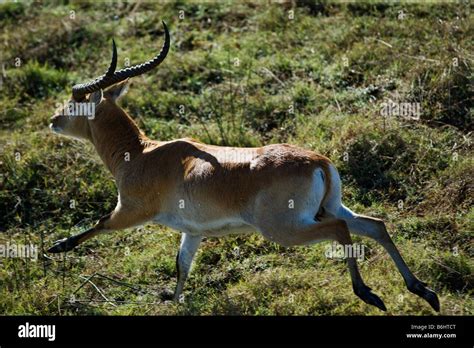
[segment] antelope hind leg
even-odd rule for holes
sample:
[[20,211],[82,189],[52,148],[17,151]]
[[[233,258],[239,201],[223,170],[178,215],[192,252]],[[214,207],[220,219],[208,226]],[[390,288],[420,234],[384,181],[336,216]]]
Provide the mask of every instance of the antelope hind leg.
[[347,208],[343,206],[342,211],[343,215],[342,219],[346,221],[351,232],[363,236],[370,237],[383,246],[393,260],[404,280],[409,291],[419,296],[428,302],[435,311],[440,311],[440,304],[436,293],[432,290],[426,287],[426,284],[420,281],[411,271],[403,259],[401,255],[387,231],[385,224],[382,220],[366,216],[355,214]]

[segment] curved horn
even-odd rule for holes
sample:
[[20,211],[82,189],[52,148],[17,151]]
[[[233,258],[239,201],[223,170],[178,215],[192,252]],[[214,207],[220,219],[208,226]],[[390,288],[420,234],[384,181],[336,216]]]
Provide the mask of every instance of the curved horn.
[[159,53],[152,59],[142,64],[137,65],[115,72],[117,61],[117,52],[115,43],[113,40],[113,51],[111,64],[105,74],[90,82],[83,84],[78,84],[73,87],[72,91],[74,100],[79,101],[87,94],[102,89],[129,78],[143,74],[157,67],[166,57],[168,53],[170,45],[170,35],[167,27],[164,21],[162,21],[165,33],[165,41]]
[[77,101],[80,101],[84,96],[85,94],[90,93],[109,86],[108,82],[114,74],[116,68],[117,62],[117,51],[115,42],[113,39],[112,46],[112,59],[109,67],[106,73],[93,81],[85,84],[78,84],[72,87],[73,98]]

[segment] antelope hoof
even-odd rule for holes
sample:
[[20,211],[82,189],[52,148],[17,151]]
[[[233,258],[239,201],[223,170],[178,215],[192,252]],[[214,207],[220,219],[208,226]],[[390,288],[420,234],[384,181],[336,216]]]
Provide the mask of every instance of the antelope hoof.
[[435,311],[439,312],[440,310],[440,305],[438,297],[436,293],[432,290],[426,287],[427,284],[422,282],[418,280],[410,286],[408,286],[408,290],[413,293],[421,297],[427,301]]
[[366,303],[375,306],[381,310],[386,312],[386,307],[383,301],[375,294],[371,292],[371,288],[365,285],[362,285],[364,286],[358,288],[354,288],[354,291],[356,295],[360,298]]
[[72,238],[66,238],[59,240],[55,241],[52,247],[47,250],[50,253],[55,253],[66,252],[72,250],[77,244],[76,240]]

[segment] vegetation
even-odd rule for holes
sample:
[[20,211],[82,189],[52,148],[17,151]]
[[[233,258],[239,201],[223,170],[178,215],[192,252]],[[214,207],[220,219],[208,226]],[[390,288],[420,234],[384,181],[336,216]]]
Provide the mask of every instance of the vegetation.
[[[474,194],[472,80],[473,25],[472,5],[467,2],[441,4],[335,3],[308,1],[284,1],[280,4],[252,1],[229,2],[105,3],[67,2],[0,3],[0,144],[0,244],[35,244],[39,250],[39,259],[0,258],[0,314],[115,314],[378,315],[382,312],[360,301],[353,293],[344,262],[325,257],[326,243],[310,247],[282,248],[257,235],[204,240],[180,304],[160,300],[159,294],[175,285],[175,259],[180,235],[165,227],[151,225],[100,236],[65,255],[44,255],[44,250],[57,239],[80,232],[113,209],[117,198],[114,182],[91,145],[51,134],[47,127],[56,107],[70,97],[72,84],[103,74],[108,64],[112,37],[117,41],[120,67],[149,59],[162,44],[162,18],[172,30],[172,50],[157,72],[135,79],[122,104],[150,137],[163,140],[189,136],[211,144],[245,146],[287,142],[315,150],[331,158],[341,171],[345,201],[354,211],[386,219],[392,237],[413,271],[439,294],[443,315],[473,314],[473,268]],[[380,246],[367,239],[355,239],[366,246],[365,259],[359,262],[363,278],[386,303],[389,314],[435,315],[425,301],[408,292],[391,259]],[[420,104],[419,118],[382,114],[383,102]]]

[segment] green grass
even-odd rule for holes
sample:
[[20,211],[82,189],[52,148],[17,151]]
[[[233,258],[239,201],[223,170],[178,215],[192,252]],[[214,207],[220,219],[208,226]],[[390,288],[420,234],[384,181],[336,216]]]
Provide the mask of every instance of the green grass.
[[[390,233],[412,271],[439,293],[443,315],[474,314],[473,289],[474,174],[472,136],[472,5],[451,3],[427,5],[417,4],[298,2],[296,6],[247,1],[243,2],[142,4],[136,8],[134,3],[98,4],[73,1],[42,4],[0,4],[0,117],[1,121],[0,200],[0,244],[36,244],[40,250],[39,260],[0,258],[0,314],[115,314],[350,315],[381,315],[380,311],[355,297],[344,262],[325,258],[326,243],[310,247],[282,248],[256,235],[205,239],[196,258],[194,269],[186,285],[183,303],[162,302],[158,294],[175,285],[175,259],[180,236],[164,226],[148,225],[94,238],[67,255],[41,255],[54,240],[82,231],[114,208],[117,196],[112,176],[107,172],[91,145],[51,134],[46,127],[58,104],[70,97],[70,85],[102,74],[107,67],[112,37],[117,41],[121,68],[127,58],[133,64],[149,59],[162,43],[161,18],[171,28],[172,46],[169,56],[156,72],[133,80],[130,90],[121,102],[150,137],[163,140],[189,136],[214,145],[253,146],[287,141],[322,153],[333,160],[342,174],[344,202],[358,212],[386,219]],[[365,259],[359,263],[363,278],[387,304],[388,314],[434,315],[427,303],[408,292],[390,257],[372,241],[356,238],[367,246]],[[422,112],[419,121],[381,116],[381,104],[389,100],[420,103]],[[93,285],[85,280],[88,276],[110,302],[106,302]],[[179,19],[179,11],[184,10],[185,19]],[[289,19],[289,11],[294,10],[294,19]],[[401,10],[407,17],[398,19]]]

